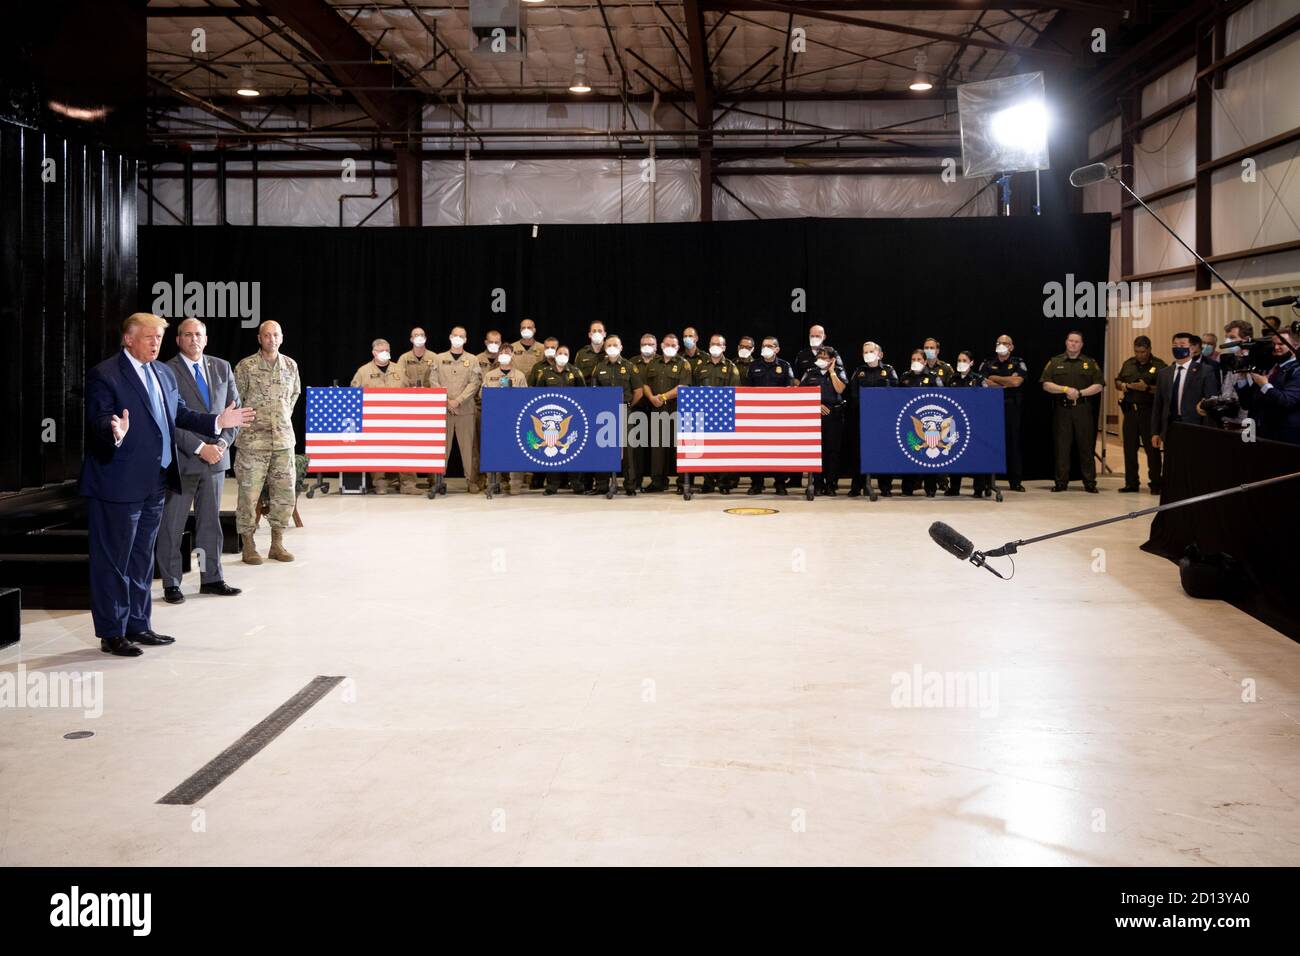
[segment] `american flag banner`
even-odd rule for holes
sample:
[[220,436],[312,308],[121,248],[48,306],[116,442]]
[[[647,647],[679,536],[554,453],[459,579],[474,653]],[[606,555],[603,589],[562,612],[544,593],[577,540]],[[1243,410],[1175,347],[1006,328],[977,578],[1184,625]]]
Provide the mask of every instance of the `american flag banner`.
[[748,387],[683,387],[678,390],[678,438],[676,465],[681,472],[751,471],[756,472],[820,472],[822,466],[820,390],[816,388]]
[[307,387],[306,452],[309,458],[309,472],[368,472],[372,471],[438,473],[446,472],[446,390],[439,388],[367,388]]

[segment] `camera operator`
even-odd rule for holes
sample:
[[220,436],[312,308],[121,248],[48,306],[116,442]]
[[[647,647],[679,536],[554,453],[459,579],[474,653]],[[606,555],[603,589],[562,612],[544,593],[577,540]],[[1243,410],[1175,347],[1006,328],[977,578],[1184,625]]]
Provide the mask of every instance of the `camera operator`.
[[1240,403],[1257,423],[1258,437],[1271,440],[1300,444],[1300,367],[1292,350],[1300,341],[1300,333],[1295,324],[1272,334],[1275,365],[1265,373],[1255,370],[1248,372],[1250,382],[1239,390]]
[[1204,401],[1198,411],[1220,427],[1230,430],[1239,430],[1244,416],[1239,399],[1239,390],[1250,383],[1250,375],[1243,366],[1243,356],[1248,356],[1253,343],[1254,323],[1243,319],[1234,319],[1225,325],[1223,346],[1216,351],[1216,358],[1221,367],[1221,384],[1218,397]]

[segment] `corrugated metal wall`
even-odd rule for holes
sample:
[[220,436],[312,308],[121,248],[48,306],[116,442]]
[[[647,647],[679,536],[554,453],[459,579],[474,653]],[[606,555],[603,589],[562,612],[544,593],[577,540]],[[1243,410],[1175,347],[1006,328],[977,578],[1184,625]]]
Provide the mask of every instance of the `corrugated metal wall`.
[[[1215,332],[1222,341],[1224,327],[1228,321],[1241,317],[1255,324],[1256,337],[1261,333],[1260,324],[1231,293],[1219,288],[1214,290],[1163,295],[1151,303],[1149,324],[1141,325],[1143,319],[1113,318],[1107,328],[1107,369],[1117,371],[1124,360],[1132,354],[1132,341],[1140,334],[1151,338],[1154,354],[1171,362],[1171,339],[1174,332],[1185,331],[1194,333]],[[1277,316],[1286,325],[1298,317],[1288,308],[1263,308],[1262,300],[1287,295],[1300,295],[1300,282],[1286,284],[1263,284],[1240,286],[1238,290],[1246,300],[1263,314]],[[1118,394],[1109,381],[1105,394],[1105,406],[1109,432],[1118,434],[1119,426]]]
[[134,309],[136,297],[137,164],[120,154],[0,121],[0,332],[11,372],[0,377],[0,421],[5,422],[5,454],[0,457],[0,495],[77,478],[82,455],[84,372],[116,347],[119,322]]

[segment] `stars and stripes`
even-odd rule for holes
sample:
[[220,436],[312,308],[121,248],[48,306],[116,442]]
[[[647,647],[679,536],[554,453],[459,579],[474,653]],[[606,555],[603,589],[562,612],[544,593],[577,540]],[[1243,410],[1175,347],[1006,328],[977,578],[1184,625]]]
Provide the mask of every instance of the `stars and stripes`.
[[444,472],[446,463],[446,389],[412,388],[353,388],[307,387],[306,448],[311,472]]
[[679,428],[676,461],[679,471],[821,472],[821,435],[820,390],[816,388],[682,387],[678,391]]

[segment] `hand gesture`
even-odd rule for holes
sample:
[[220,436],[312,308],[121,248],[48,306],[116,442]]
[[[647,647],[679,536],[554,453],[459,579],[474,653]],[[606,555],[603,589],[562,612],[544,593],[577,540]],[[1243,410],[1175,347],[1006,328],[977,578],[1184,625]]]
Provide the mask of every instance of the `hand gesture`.
[[221,461],[223,454],[222,450],[216,445],[208,443],[204,443],[199,452],[199,457],[206,463],[211,465],[216,464]]
[[1068,398],[1073,401],[1077,401],[1079,399],[1080,395],[1079,391],[1072,387],[1068,387],[1066,393]]
[[245,426],[253,422],[256,414],[253,408],[237,408],[233,400],[218,417],[217,422],[218,429],[222,429]]
[[116,415],[111,417],[111,427],[113,439],[115,444],[120,444],[126,435],[129,428],[129,410],[124,408],[120,417]]

